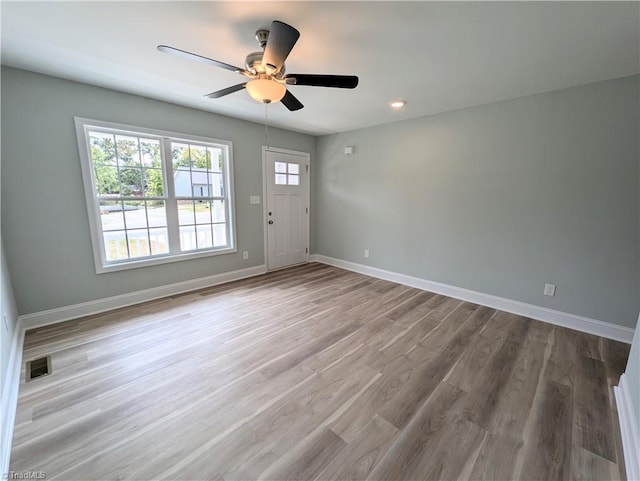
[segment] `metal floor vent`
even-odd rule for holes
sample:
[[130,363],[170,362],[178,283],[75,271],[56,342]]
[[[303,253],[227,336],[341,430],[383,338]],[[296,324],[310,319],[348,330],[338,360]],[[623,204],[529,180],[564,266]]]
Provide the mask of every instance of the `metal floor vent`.
[[51,359],[49,355],[45,357],[40,358],[30,361],[28,361],[26,365],[26,380],[27,382],[34,379],[48,375],[51,373]]

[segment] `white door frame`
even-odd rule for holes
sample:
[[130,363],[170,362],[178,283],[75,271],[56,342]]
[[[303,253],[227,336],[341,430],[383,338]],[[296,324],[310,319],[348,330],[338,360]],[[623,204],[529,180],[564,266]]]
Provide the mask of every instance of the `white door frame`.
[[268,245],[268,234],[266,225],[268,216],[267,213],[267,162],[266,155],[267,151],[301,156],[305,158],[309,165],[308,180],[308,185],[306,202],[309,209],[309,213],[306,217],[306,227],[308,244],[310,244],[310,208],[311,172],[310,153],[308,152],[298,151],[270,146],[262,145],[262,166],[263,188],[262,196],[263,202],[263,228],[264,250],[264,261],[267,271],[269,270]]

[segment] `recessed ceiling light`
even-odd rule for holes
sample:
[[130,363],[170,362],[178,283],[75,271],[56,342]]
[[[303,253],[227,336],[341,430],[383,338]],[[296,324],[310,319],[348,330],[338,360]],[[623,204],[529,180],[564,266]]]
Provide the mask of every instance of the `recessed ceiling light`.
[[403,108],[406,104],[407,102],[403,100],[396,100],[389,102],[390,107],[397,110]]

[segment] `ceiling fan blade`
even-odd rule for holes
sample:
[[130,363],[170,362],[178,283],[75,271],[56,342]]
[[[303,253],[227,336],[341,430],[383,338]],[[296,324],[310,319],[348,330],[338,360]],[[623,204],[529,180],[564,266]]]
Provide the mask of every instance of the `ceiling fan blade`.
[[245,72],[249,73],[244,69],[212,59],[196,54],[165,45],[158,45],[157,48],[159,51],[192,60],[200,61],[201,62],[228,70],[244,74]]
[[357,76],[333,75],[298,74],[288,74],[284,77],[288,85],[295,85],[327,87],[353,89],[358,85],[359,80]]
[[301,110],[304,106],[292,93],[287,90],[286,95],[280,100],[285,106],[288,110],[292,111]]
[[204,96],[206,97],[214,99],[220,98],[227,95],[243,89],[245,88],[247,82],[239,84],[227,88],[216,91]]
[[268,66],[274,69],[276,72],[280,70],[290,52],[297,41],[300,35],[299,31],[289,25],[276,20],[272,22],[268,38],[265,48],[262,62],[263,66]]

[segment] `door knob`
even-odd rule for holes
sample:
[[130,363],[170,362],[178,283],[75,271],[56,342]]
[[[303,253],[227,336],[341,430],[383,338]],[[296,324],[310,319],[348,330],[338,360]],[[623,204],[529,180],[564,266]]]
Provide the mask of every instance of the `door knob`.
[[270,223],[270,225],[274,223],[273,220],[269,220],[268,223],[269,225]]

